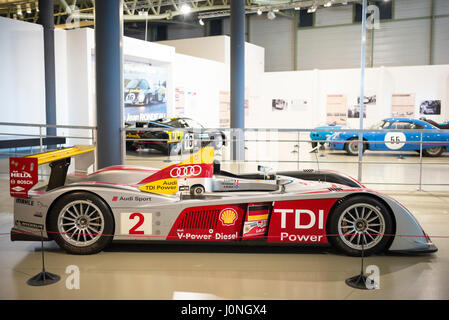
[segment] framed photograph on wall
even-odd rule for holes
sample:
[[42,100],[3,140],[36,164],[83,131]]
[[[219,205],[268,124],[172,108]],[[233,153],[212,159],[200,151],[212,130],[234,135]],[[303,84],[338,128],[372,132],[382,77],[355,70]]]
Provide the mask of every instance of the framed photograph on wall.
[[347,123],[348,114],[347,116],[348,109],[347,111],[347,99],[345,95],[339,94],[327,94],[326,117],[326,123],[329,124],[334,123],[337,125],[341,125],[345,126]]
[[414,117],[415,103],[415,98],[413,94],[394,94],[393,93],[392,98],[391,117],[401,117],[412,118]]
[[420,105],[419,113],[422,115],[440,115],[441,113],[441,100],[425,100],[427,101],[423,101]]

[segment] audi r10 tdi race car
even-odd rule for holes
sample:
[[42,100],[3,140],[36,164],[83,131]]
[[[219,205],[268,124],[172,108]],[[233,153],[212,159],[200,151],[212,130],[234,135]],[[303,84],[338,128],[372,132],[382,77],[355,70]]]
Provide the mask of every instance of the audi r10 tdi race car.
[[[14,199],[14,225],[11,232],[11,240],[40,240],[41,233],[46,240],[55,240],[60,247],[72,254],[92,254],[102,250],[114,241],[181,242],[199,243],[204,242],[247,244],[284,244],[296,246],[307,244],[317,245],[330,243],[335,248],[349,255],[371,254],[387,251],[396,252],[429,253],[438,250],[413,216],[404,206],[388,196],[366,188],[355,180],[341,173],[322,170],[289,171],[273,173],[261,166],[258,173],[239,175],[222,170],[219,163],[214,161],[214,147],[204,147],[181,162],[161,169],[130,166],[111,166],[87,175],[66,176],[71,157],[76,157],[75,169],[87,167],[93,147],[79,146],[70,148],[19,158],[10,158],[10,192]],[[49,162],[52,169],[48,186],[33,188],[38,180],[38,166]]]

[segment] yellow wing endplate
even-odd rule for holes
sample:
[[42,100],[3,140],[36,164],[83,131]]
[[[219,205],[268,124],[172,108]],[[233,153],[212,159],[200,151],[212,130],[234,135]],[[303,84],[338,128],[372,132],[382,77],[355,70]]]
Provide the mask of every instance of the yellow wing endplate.
[[40,165],[52,162],[63,159],[72,157],[90,152],[94,151],[94,145],[78,145],[76,146],[47,152],[39,154],[27,156],[27,158],[38,158],[38,165]]
[[214,147],[204,147],[195,153],[185,160],[180,163],[179,164],[179,165],[200,164],[212,164],[214,161]]

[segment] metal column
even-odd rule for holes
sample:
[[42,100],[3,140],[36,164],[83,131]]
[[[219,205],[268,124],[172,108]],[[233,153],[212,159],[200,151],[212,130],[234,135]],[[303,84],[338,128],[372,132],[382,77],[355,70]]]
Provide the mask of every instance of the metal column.
[[[39,23],[43,26],[44,44],[44,56],[45,78],[45,91],[46,113],[46,125],[56,125],[56,100],[55,77],[55,61],[54,38],[54,5],[53,0],[39,0]],[[56,136],[56,128],[47,128],[46,136]],[[50,149],[55,146],[49,146]]]
[[118,165],[123,163],[123,144],[121,130],[123,123],[123,57],[122,53],[123,35],[123,0],[95,0],[95,12],[96,78],[97,134],[97,147],[98,169],[113,165]]
[[232,160],[244,160],[244,134],[243,129],[245,125],[245,112],[244,108],[245,98],[245,27],[245,0],[232,0],[230,3],[231,15],[230,13],[231,31],[231,55],[230,86],[231,90],[230,109],[230,120],[231,128],[234,128],[232,151]]
[[[365,68],[366,60],[365,62],[366,52],[366,33],[367,25],[366,27],[367,19],[367,0],[363,0],[362,19],[362,34],[361,57],[361,81],[360,104],[360,130],[363,130],[364,101],[365,77]],[[358,167],[358,181],[362,182],[362,167],[363,147],[364,149],[363,140],[363,132],[359,130]]]

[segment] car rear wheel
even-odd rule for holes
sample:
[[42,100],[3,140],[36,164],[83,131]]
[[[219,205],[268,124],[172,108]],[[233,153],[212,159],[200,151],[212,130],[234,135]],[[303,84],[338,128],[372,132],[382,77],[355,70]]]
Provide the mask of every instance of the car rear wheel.
[[182,150],[182,146],[181,143],[173,143],[168,145],[168,155],[177,155],[181,154]]
[[[352,138],[346,143],[345,144],[345,150],[349,155],[353,155],[354,156],[358,155],[359,147],[359,145],[358,138]],[[366,145],[364,143],[362,153],[364,153],[366,149]]]
[[366,255],[374,254],[384,251],[390,243],[391,236],[394,232],[393,220],[386,206],[381,202],[375,198],[364,196],[358,196],[342,201],[335,209],[329,218],[327,227],[329,236],[329,242],[337,249],[351,256],[360,256],[362,251],[362,245]]
[[223,138],[221,134],[217,134],[213,136],[212,139],[214,147],[215,150],[219,150],[223,147],[224,143],[224,142]]
[[86,192],[75,192],[63,196],[56,202],[50,214],[48,224],[48,228],[57,244],[63,249],[69,253],[83,255],[96,253],[104,249],[112,240],[112,235],[114,232],[114,222],[112,214],[105,202],[96,195]]
[[445,147],[439,146],[440,147],[436,147],[424,149],[422,151],[423,155],[429,157],[436,157],[441,156],[445,149]]

